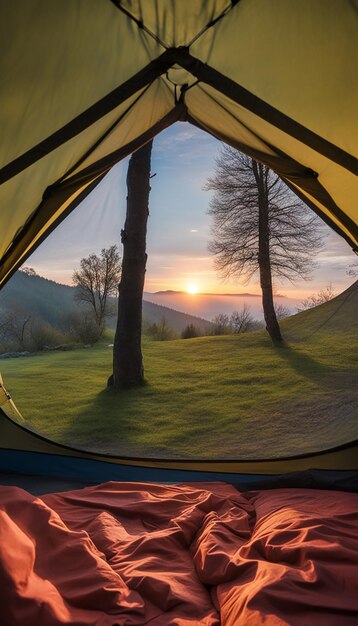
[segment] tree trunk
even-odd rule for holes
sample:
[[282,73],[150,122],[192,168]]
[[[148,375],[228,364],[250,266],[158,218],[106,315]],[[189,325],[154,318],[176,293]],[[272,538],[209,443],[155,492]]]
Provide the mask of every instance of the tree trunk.
[[258,257],[260,278],[260,282],[262,293],[262,300],[264,316],[267,331],[275,344],[280,343],[283,341],[274,306],[270,257],[269,209],[263,168],[262,164],[252,161],[254,174],[259,192],[259,250]]
[[122,273],[119,287],[118,314],[113,353],[113,374],[108,381],[108,385],[118,388],[129,388],[144,384],[144,371],[141,347],[142,303],[144,282],[147,258],[146,251],[146,241],[147,221],[149,213],[150,172],[152,140],[131,156],[128,167],[127,180],[127,208],[125,226],[121,233],[123,248]]

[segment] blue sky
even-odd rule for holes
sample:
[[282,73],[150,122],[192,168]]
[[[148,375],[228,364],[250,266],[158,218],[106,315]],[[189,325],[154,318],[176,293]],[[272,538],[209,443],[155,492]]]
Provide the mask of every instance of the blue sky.
[[[157,174],[151,181],[150,212],[148,224],[148,258],[145,290],[152,291],[171,289],[185,290],[191,285],[203,292],[230,292],[249,291],[259,293],[257,281],[245,286],[237,282],[223,284],[215,271],[212,258],[207,249],[211,219],[207,213],[210,195],[203,187],[208,176],[213,173],[217,156],[221,145],[216,139],[188,124],[179,122],[154,139],[152,159],[152,172]],[[92,193],[60,226],[27,261],[25,265],[34,267],[39,273],[60,282],[71,283],[72,272],[81,258],[115,243],[120,244],[120,231],[124,224],[126,203],[126,174],[128,159],[115,166]],[[301,281],[295,286],[289,284],[277,285],[279,292],[294,297],[303,297],[317,291],[331,282],[337,291],[341,291],[353,281],[346,273],[346,267],[356,259],[348,244],[328,228],[324,248],[317,257],[318,268],[309,282]]]

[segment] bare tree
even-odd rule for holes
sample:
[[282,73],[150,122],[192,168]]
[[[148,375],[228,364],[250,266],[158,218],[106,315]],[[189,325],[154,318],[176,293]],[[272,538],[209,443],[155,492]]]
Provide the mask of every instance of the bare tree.
[[251,327],[254,320],[249,308],[245,303],[241,310],[233,312],[230,318],[230,323],[233,333],[237,334],[247,332]]
[[279,303],[275,303],[274,305],[277,319],[280,320],[285,318],[291,315],[291,312],[289,308],[284,305]]
[[4,312],[0,319],[0,339],[11,343],[15,349],[24,349],[27,345],[29,334],[29,327],[31,320],[31,315],[20,309],[15,307]]
[[122,232],[123,254],[123,266],[119,291],[117,324],[113,352],[113,373],[108,380],[108,385],[118,388],[129,388],[144,384],[144,372],[141,345],[142,321],[142,301],[147,258],[146,249],[146,235],[149,210],[150,176],[152,141],[150,141],[131,156],[128,167],[127,178],[127,207],[125,224]]
[[230,334],[231,332],[230,320],[228,315],[224,313],[218,313],[212,320],[212,326],[211,333],[214,335],[221,335]]
[[313,294],[307,298],[303,300],[299,306],[297,307],[297,311],[300,312],[318,306],[327,302],[336,297],[337,293],[334,289],[331,282],[326,287],[321,289],[317,294]]
[[274,307],[272,282],[274,277],[280,280],[288,280],[292,282],[299,278],[307,279],[314,266],[313,255],[323,243],[318,219],[287,187],[279,177],[266,166],[228,146],[224,146],[216,162],[215,175],[208,180],[205,188],[215,192],[210,204],[209,213],[213,216],[212,239],[208,248],[216,257],[216,267],[225,280],[231,277],[240,278],[248,282],[258,273],[260,278],[264,316],[267,330],[273,342],[282,342],[282,337]]
[[80,269],[73,272],[73,282],[76,287],[76,293],[75,298],[80,302],[87,304],[92,311],[95,320],[101,333],[104,331],[106,317],[114,313],[109,306],[109,297],[117,294],[121,271],[121,262],[117,247],[118,246],[114,245],[106,249],[102,249],[100,257],[94,254],[80,260]]

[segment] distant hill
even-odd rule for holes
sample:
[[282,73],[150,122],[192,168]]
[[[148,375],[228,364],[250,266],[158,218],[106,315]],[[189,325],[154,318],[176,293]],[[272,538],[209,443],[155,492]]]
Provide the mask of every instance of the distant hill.
[[164,316],[170,327],[177,332],[181,332],[187,325],[192,324],[204,332],[205,331],[212,326],[212,323],[202,318],[178,311],[174,309],[143,300],[143,317],[150,323],[155,323],[160,321]]
[[0,293],[0,311],[11,309],[19,310],[28,312],[39,317],[53,325],[57,326],[62,316],[70,312],[75,307],[74,298],[74,288],[69,286],[60,284],[37,275],[32,276],[18,270],[5,286]]
[[[144,299],[158,305],[165,305],[173,309],[195,316],[212,320],[217,315],[223,313],[230,316],[234,311],[240,311],[244,306],[248,307],[252,316],[257,320],[263,320],[262,297],[260,294],[242,293],[221,294],[211,293],[203,293],[189,294],[183,291],[168,290],[153,293],[147,292],[144,293]],[[276,304],[281,306],[288,310],[288,314],[295,313],[300,302],[298,299],[276,294],[274,298]]]
[[[59,325],[61,318],[78,306],[74,299],[74,287],[57,283],[40,276],[34,276],[18,271],[0,292],[0,316],[2,311],[10,309],[18,309],[22,311],[30,312],[55,326]],[[353,285],[331,301],[314,308],[295,315],[282,322],[284,334],[299,338],[317,330],[322,327],[328,330],[358,330],[358,280]],[[179,333],[189,324],[193,324],[203,331],[210,327],[211,323],[200,316],[199,311],[203,308],[198,295],[191,298],[186,294],[182,294],[184,299],[180,300],[181,292],[167,291],[154,294],[144,293],[143,310],[143,316],[149,324],[158,323],[164,316],[171,328]],[[172,307],[148,301],[151,297],[156,295],[162,303],[161,297],[171,305],[176,302],[180,308],[193,307],[198,301],[198,315],[192,315],[178,310]],[[115,321],[113,319],[110,325],[113,329]],[[228,297],[224,295],[220,298]]]
[[[18,271],[7,284],[0,293],[0,312],[11,309],[25,311],[37,316],[55,326],[60,324],[61,318],[78,306],[74,298],[75,288],[70,286],[61,284],[37,275],[31,275]],[[203,331],[212,325],[204,319],[181,312],[174,309],[149,302],[143,301],[143,316],[149,324],[158,323],[164,317],[171,328],[179,333],[189,324],[193,324]],[[114,328],[115,321],[113,318],[109,325]]]
[[[231,293],[225,293],[205,292],[201,292],[194,295],[203,296],[228,297],[245,297],[262,298],[261,294],[253,294],[249,292]],[[148,292],[148,295],[154,296],[169,295],[174,295],[183,294],[187,295],[188,293],[187,291],[169,290],[161,290],[163,291],[158,291],[151,293]],[[286,296],[279,295],[282,298],[286,298]]]

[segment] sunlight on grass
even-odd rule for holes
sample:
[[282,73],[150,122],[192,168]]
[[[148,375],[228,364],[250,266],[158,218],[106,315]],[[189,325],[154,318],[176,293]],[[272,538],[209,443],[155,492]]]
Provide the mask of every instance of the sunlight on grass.
[[[111,367],[111,349],[105,345],[72,351],[47,353],[31,357],[5,360],[1,365],[5,383],[22,413],[38,431],[56,440],[96,450],[126,455],[211,458],[266,457],[290,454],[328,447],[353,439],[357,434],[353,413],[356,399],[354,380],[357,364],[353,335],[348,332],[335,334],[321,331],[308,340],[292,341],[284,348],[274,348],[263,331],[237,336],[210,337],[162,342],[145,340],[143,347],[147,384],[139,389],[118,392],[105,387]],[[298,332],[301,316],[297,316],[293,338]]]

